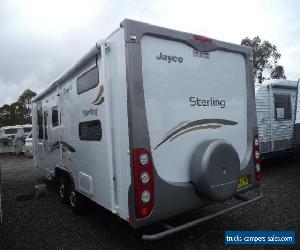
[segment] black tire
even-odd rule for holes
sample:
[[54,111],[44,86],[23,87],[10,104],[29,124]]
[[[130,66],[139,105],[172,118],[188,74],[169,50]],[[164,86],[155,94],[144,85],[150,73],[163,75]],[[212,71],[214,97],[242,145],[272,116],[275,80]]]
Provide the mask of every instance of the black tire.
[[63,204],[68,204],[69,202],[69,182],[68,178],[64,175],[60,175],[62,176],[59,176],[58,187],[58,192],[59,198]]
[[84,196],[75,190],[75,186],[73,181],[71,181],[69,187],[69,202],[73,213],[78,215],[82,214],[86,211],[87,203],[85,196]]

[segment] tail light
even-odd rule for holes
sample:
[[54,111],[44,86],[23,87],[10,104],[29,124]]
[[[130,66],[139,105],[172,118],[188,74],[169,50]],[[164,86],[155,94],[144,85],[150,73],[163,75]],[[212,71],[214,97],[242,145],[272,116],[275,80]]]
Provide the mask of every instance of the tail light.
[[153,168],[153,164],[151,154],[145,149],[141,148],[133,149],[132,155],[133,159],[133,168],[134,182],[135,200],[135,204],[136,218],[141,219],[149,216],[152,211],[154,202],[154,185]]
[[204,43],[212,43],[212,39],[204,36],[199,35],[195,35],[194,34],[193,39]]
[[257,181],[261,181],[262,177],[261,172],[261,165],[259,151],[259,142],[258,135],[255,135],[253,141],[253,151],[254,163],[255,177]]

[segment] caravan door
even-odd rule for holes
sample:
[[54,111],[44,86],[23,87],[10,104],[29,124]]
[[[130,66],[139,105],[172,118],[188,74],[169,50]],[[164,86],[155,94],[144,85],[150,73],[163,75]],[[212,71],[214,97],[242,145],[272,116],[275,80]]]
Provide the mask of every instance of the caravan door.
[[49,153],[48,133],[48,113],[45,106],[44,108],[42,102],[41,102],[37,104],[37,125],[38,130],[37,139],[38,139],[37,148],[38,161],[43,163],[41,164],[45,166],[47,162],[46,158]]
[[293,140],[293,134],[294,124],[296,96],[295,86],[281,86],[273,85],[272,88],[272,95],[273,99],[272,103],[274,108],[271,110],[273,110],[271,130],[272,132],[271,136],[272,146],[272,152],[283,150],[290,149],[292,148]]

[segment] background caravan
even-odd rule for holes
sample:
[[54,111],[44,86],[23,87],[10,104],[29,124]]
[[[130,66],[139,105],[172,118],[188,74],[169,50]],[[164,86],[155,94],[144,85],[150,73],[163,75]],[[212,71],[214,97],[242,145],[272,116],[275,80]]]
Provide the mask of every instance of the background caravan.
[[28,136],[32,129],[32,125],[30,124],[26,124],[24,125],[18,125],[1,127],[0,130],[0,153],[13,153],[18,154],[23,153],[26,151],[24,150],[25,138]]
[[256,103],[257,117],[261,158],[267,158],[291,151],[294,149],[293,136],[294,138],[294,128],[296,108],[297,90],[297,81],[279,80],[269,80],[271,81],[266,81],[260,86],[256,87]]
[[296,107],[296,111],[294,129],[293,143],[295,150],[295,154],[297,161],[300,157],[300,89],[300,78],[297,83],[297,90]]
[[[251,48],[223,42],[205,37],[173,30],[125,19],[117,30],[104,40],[98,43],[81,59],[56,80],[43,92],[33,99],[33,153],[35,165],[43,170],[47,178],[59,180],[59,196],[62,201],[70,204],[74,212],[81,212],[85,204],[85,199],[89,198],[128,222],[132,227],[137,228],[161,222],[170,217],[207,205],[209,201],[225,201],[253,189],[257,191],[250,200],[241,202],[217,213],[193,221],[193,225],[260,199],[262,195],[259,188],[261,178],[259,157],[253,76],[251,61]],[[191,224],[185,224],[150,235],[143,235],[144,239],[157,239],[191,226]]]

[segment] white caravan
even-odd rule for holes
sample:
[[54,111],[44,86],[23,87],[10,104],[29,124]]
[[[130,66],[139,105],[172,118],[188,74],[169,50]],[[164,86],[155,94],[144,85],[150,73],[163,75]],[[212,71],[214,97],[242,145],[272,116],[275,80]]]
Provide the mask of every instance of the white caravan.
[[0,130],[0,153],[14,153],[18,154],[24,152],[24,150],[25,138],[28,136],[32,129],[32,125],[31,124],[28,124],[24,125],[18,125],[1,127]]
[[259,137],[261,158],[266,158],[278,155],[290,151],[294,150],[293,135],[294,137],[294,128],[296,107],[297,87],[297,81],[290,81],[280,79],[282,80],[272,80],[266,81],[261,85],[256,87],[256,106]]
[[28,136],[32,129],[32,125],[31,124],[28,124],[24,125],[18,125],[1,127],[0,129],[1,133],[0,134],[0,138],[9,138],[24,137],[24,138]]
[[[251,59],[251,48],[228,43],[193,34],[186,33],[125,19],[117,30],[105,39],[97,43],[84,57],[53,82],[47,89],[32,100],[33,120],[33,152],[35,165],[43,170],[47,178],[59,180],[59,194],[62,201],[69,202],[75,212],[80,211],[87,197],[128,222],[133,227],[137,228],[160,222],[170,217],[207,205],[208,201],[223,201],[255,188],[259,189],[261,176],[260,172],[253,77]],[[144,239],[157,239],[254,201],[262,197],[261,192],[257,196],[250,200],[198,220],[151,235],[144,235]]]

